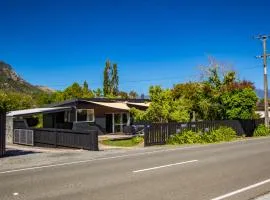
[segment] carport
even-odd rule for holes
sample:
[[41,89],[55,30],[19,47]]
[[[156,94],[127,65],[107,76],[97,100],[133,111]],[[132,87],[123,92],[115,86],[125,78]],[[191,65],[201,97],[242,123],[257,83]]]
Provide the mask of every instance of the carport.
[[43,116],[47,114],[52,114],[53,118],[53,123],[55,123],[57,122],[59,113],[60,113],[71,110],[73,108],[71,107],[55,107],[51,108],[38,108],[19,110],[8,112],[6,118],[6,124],[7,122],[6,128],[7,142],[9,143],[13,143],[13,140],[14,128],[29,128],[29,125],[30,125],[31,128],[31,121],[28,125],[27,121],[29,122],[33,117],[35,115],[42,114]]

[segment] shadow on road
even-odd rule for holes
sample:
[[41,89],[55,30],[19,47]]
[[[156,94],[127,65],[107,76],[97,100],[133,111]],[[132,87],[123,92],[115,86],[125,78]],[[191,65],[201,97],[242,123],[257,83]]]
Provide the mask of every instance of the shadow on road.
[[31,154],[40,153],[42,152],[34,151],[25,150],[13,149],[6,149],[6,153],[5,153],[4,157],[9,157],[18,156]]

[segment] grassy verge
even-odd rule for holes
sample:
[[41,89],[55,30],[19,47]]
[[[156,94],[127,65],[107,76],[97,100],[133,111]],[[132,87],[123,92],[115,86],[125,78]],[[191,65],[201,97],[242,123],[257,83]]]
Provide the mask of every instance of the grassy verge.
[[141,137],[134,137],[129,139],[113,140],[107,140],[101,141],[102,144],[110,146],[126,147],[130,147],[135,146],[143,142],[143,138]]

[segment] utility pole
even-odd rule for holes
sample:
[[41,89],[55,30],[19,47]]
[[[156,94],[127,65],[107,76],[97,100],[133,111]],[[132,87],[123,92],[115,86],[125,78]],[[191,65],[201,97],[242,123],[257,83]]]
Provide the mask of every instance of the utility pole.
[[267,54],[266,45],[267,40],[270,36],[268,35],[260,35],[255,37],[255,38],[261,40],[263,44],[263,55],[259,56],[256,57],[259,58],[263,58],[264,77],[264,100],[265,118],[265,126],[268,127],[269,127],[269,121],[268,104],[268,88],[267,71],[267,59],[270,55],[270,54]]

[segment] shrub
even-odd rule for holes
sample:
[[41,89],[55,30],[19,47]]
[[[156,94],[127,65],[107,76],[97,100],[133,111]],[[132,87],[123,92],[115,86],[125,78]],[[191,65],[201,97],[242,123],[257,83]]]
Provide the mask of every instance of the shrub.
[[266,125],[260,124],[255,130],[253,136],[257,137],[260,136],[269,136],[270,134],[270,129],[265,126]]
[[209,143],[225,141],[230,141],[236,138],[237,137],[236,133],[232,128],[223,126],[209,132],[206,132],[202,134],[200,134],[190,130],[185,130],[182,132],[178,134],[173,135],[168,139],[167,143],[170,144],[186,144],[205,143]]
[[217,129],[215,129],[209,132],[205,133],[201,136],[202,141],[206,143],[218,142],[225,141],[230,141],[236,138],[236,133],[233,129],[229,127],[222,126]]
[[184,130],[183,132],[173,135],[171,135],[167,142],[169,144],[191,144],[200,143],[201,141],[200,135],[195,132],[194,132],[190,130]]

